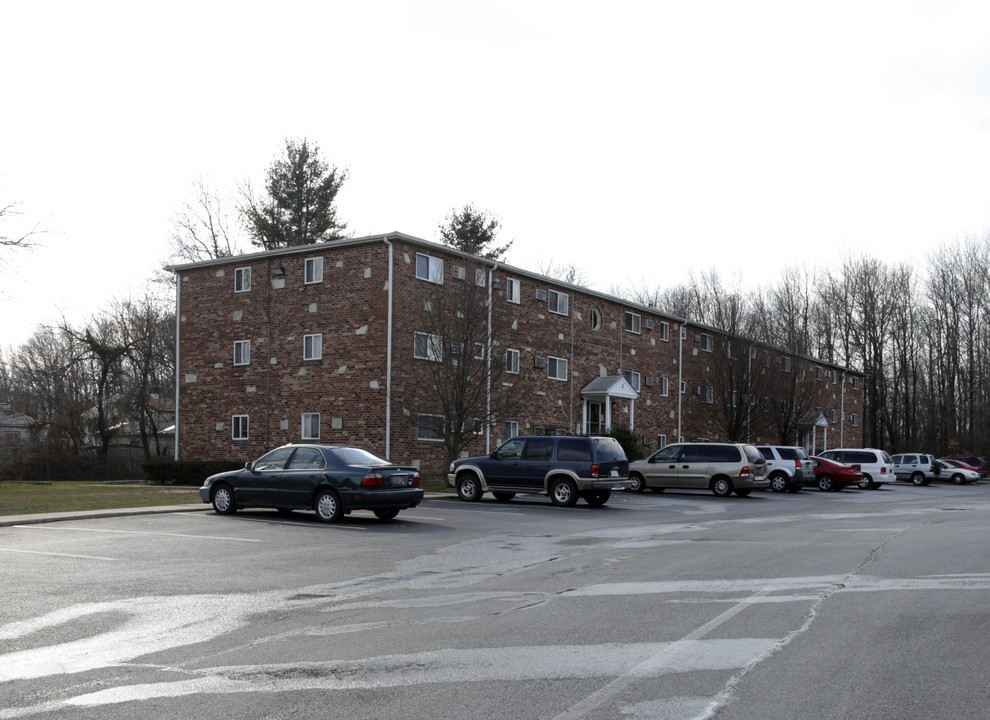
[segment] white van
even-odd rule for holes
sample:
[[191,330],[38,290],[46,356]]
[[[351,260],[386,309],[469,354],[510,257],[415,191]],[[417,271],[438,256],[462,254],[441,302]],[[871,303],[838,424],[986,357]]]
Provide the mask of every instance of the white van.
[[882,484],[896,481],[893,469],[893,463],[890,456],[883,450],[868,448],[851,449],[841,448],[820,452],[817,456],[834,461],[854,465],[859,465],[864,479],[859,483],[859,487],[865,489],[876,489]]

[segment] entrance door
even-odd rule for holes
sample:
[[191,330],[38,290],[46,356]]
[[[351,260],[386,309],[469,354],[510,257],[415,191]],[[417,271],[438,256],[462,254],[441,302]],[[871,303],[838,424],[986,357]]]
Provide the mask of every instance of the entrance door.
[[591,435],[603,435],[607,434],[607,429],[605,426],[605,406],[604,402],[598,401],[587,401],[587,420],[586,434]]

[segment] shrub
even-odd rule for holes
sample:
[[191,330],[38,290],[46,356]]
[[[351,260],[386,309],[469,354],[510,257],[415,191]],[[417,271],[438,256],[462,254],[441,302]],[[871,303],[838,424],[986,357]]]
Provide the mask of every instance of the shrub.
[[159,460],[143,464],[142,468],[151,481],[160,484],[186,485],[199,486],[209,476],[218,473],[242,468],[243,464],[237,461],[223,460],[208,461],[204,460],[194,460],[178,461]]
[[609,435],[619,441],[629,461],[641,460],[645,455],[639,436],[626,424],[621,423],[613,424]]

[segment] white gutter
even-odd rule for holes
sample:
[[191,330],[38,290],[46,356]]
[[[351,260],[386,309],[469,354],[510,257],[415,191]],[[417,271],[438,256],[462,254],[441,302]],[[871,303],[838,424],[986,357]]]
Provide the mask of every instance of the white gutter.
[[173,449],[174,461],[179,461],[179,407],[180,385],[180,352],[181,340],[180,336],[181,320],[181,274],[175,271],[176,285],[175,314],[176,329],[175,368],[174,432]]
[[388,247],[388,285],[386,363],[386,392],[385,415],[385,457],[390,460],[391,418],[392,367],[392,342],[393,320],[393,260],[394,250],[392,244],[386,235],[383,240]]

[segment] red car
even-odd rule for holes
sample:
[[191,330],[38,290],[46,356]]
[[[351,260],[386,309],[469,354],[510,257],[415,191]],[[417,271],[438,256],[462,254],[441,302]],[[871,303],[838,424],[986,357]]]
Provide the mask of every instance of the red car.
[[845,485],[858,485],[863,479],[860,465],[856,464],[850,465],[821,458],[813,455],[811,459],[814,464],[815,483],[821,491],[840,491]]

